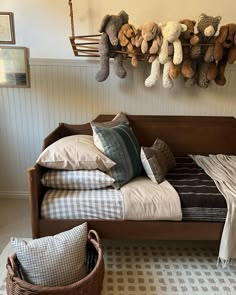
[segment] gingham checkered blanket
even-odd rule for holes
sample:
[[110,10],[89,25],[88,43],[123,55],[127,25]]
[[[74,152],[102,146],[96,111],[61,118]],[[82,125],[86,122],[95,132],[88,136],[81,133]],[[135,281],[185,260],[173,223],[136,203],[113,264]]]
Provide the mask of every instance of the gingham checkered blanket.
[[112,188],[107,189],[91,190],[65,190],[51,189],[47,191],[44,197],[41,207],[41,214],[42,218],[55,219],[108,219],[115,220],[113,219],[124,220],[123,211],[123,207],[122,196],[120,190],[116,190]]

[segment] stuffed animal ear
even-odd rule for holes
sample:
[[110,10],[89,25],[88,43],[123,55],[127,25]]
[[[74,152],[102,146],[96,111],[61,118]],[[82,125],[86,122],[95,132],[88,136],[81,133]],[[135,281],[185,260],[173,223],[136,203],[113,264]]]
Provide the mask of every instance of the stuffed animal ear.
[[199,16],[198,21],[199,21],[207,16],[207,15],[203,13]]
[[185,24],[181,24],[181,31],[183,32],[187,31],[187,26]]
[[222,18],[221,17],[221,16],[218,16],[214,18],[219,24]]
[[128,23],[129,18],[128,14],[124,11],[123,10],[121,11],[120,12],[118,15],[121,19],[122,20],[122,24],[124,24]]
[[166,23],[162,23],[162,22],[158,24],[159,27],[162,31],[166,25]]
[[106,25],[110,18],[110,15],[105,15],[101,23],[99,31],[100,33],[104,32],[105,28]]

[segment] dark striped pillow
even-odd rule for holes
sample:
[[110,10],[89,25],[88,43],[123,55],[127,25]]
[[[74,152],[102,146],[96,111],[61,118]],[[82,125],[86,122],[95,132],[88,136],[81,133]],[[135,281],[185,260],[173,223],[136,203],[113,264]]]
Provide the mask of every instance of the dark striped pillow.
[[115,183],[112,185],[117,189],[118,189],[130,180],[135,177],[141,175],[142,169],[142,165],[140,157],[140,147],[136,138],[134,134],[130,128],[124,123],[122,123],[117,126],[110,128],[96,126],[92,126],[93,130],[94,138],[94,144],[106,155],[116,163],[116,164],[108,173],[115,179]]

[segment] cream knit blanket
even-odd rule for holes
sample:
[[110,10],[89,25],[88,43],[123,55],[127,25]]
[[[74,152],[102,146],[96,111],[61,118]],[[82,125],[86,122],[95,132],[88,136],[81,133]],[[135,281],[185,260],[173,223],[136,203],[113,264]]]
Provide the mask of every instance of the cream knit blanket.
[[227,214],[223,231],[221,239],[218,261],[222,262],[223,267],[236,261],[236,156],[231,156],[219,154],[217,155],[202,156],[198,155],[190,155],[193,159],[214,181],[217,187],[222,194],[225,198],[227,203]]

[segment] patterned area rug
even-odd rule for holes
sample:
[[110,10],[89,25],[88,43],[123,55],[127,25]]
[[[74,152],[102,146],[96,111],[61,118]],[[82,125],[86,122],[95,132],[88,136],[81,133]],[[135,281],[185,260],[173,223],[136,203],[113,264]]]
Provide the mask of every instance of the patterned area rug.
[[[103,288],[102,295],[178,295],[182,294],[205,295],[231,295],[236,294],[236,266],[231,266],[224,269],[220,265],[216,266],[218,247],[214,244],[211,246],[201,243],[192,244],[188,243],[175,244],[171,242],[166,243],[162,242],[138,241],[127,242],[113,241],[104,241],[103,244],[106,269]],[[5,285],[4,281],[5,275],[5,267],[6,257],[13,252],[9,244],[0,257],[0,295],[6,295]]]

